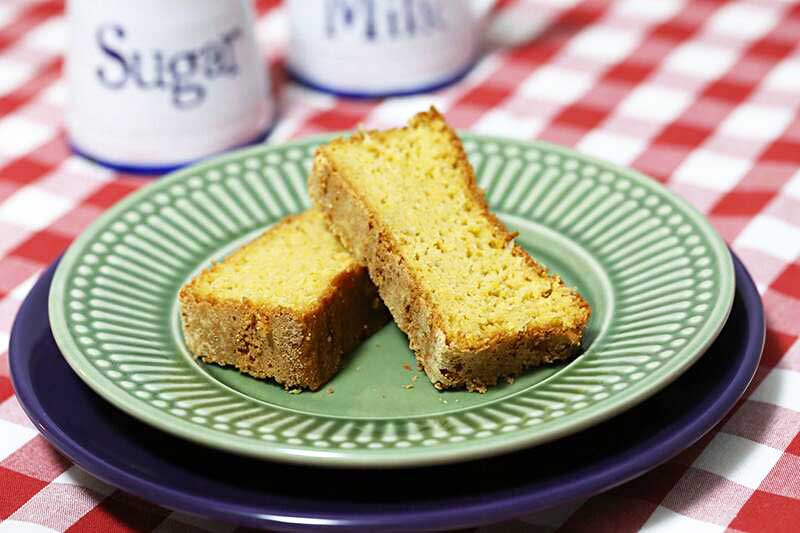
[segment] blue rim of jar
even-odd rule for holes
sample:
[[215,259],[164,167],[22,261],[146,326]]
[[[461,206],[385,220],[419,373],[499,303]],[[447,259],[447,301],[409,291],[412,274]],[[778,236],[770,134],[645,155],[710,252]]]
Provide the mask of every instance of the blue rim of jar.
[[295,82],[310,89],[337,97],[363,100],[417,95],[438,90],[453,84],[464,78],[475,66],[478,62],[474,61],[451,76],[431,83],[406,89],[401,89],[371,92],[351,91],[315,81],[299,73],[287,64],[286,68],[287,75]]
[[267,128],[254,137],[244,142],[196,159],[174,164],[163,165],[159,164],[137,164],[117,161],[104,158],[84,149],[76,144],[72,140],[68,140],[68,145],[73,153],[102,166],[118,172],[145,175],[149,176],[165,174],[186,166],[194,164],[201,160],[219,155],[219,154],[227,151],[245,147],[263,142],[269,137],[273,130],[275,121],[273,120]]

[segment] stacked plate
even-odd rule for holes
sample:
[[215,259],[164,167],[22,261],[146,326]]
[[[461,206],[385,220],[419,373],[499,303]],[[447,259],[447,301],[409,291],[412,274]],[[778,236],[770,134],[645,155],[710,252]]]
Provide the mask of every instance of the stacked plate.
[[314,149],[323,139],[248,149],[178,172],[140,190],[101,216],[41,278],[21,308],[11,336],[11,370],[20,402],[48,440],[73,461],[104,481],[170,508],[248,525],[276,528],[318,527],[409,528],[467,527],[508,518],[602,491],[641,474],[686,448],[717,423],[739,398],[756,369],[763,344],[764,326],[760,301],[747,272],[701,215],[649,178],[554,146],[463,134],[464,143],[492,208],[516,232],[519,244],[582,293],[594,309],[581,355],[568,363],[536,370],[483,394],[436,391],[417,369],[404,335],[391,324],[351,354],[344,369],[322,391],[288,395],[279,385],[193,360],[181,338],[176,297],[180,286],[211,261],[222,257],[282,217],[309,207],[305,182]]

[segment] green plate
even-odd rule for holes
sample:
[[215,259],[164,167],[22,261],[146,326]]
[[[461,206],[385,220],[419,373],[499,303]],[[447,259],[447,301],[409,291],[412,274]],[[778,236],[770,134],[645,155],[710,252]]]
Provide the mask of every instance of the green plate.
[[195,361],[185,347],[179,327],[177,291],[198,270],[227,254],[282,217],[310,206],[304,183],[319,139],[250,148],[170,175],[128,197],[99,218],[69,249],[56,271],[49,302],[54,337],[68,362],[86,383],[114,405],[157,428],[209,446],[266,459],[323,466],[394,467],[445,463],[489,456],[549,441],[593,425],[637,404],[672,381],[700,357],[722,328],[735,294],[732,262],[724,242],[700,214],[648,177],[551,145],[463,134],[464,144],[492,207],[518,235],[520,244],[590,301],[594,313],[586,331],[583,354],[569,363],[541,368],[483,394],[436,391],[417,367],[404,335],[391,323],[351,354],[342,371],[319,393],[289,394],[273,382],[247,377],[236,371]]

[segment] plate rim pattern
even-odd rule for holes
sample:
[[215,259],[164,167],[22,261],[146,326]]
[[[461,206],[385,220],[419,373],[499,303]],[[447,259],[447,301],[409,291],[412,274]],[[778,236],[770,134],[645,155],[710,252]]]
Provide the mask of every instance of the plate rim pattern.
[[[725,244],[699,211],[660,184],[638,172],[574,152],[570,149],[539,141],[528,141],[460,132],[466,147],[482,145],[488,153],[505,149],[530,150],[577,159],[602,171],[609,171],[612,184],[615,176],[626,176],[648,193],[667,199],[680,207],[681,212],[703,236],[720,268],[718,298],[714,306],[713,323],[689,357],[685,357],[655,382],[639,387],[636,382],[611,404],[595,403],[584,409],[577,422],[550,425],[539,431],[532,431],[510,424],[508,433],[494,432],[479,440],[460,439],[425,447],[414,443],[408,448],[384,447],[374,449],[356,448],[351,450],[316,448],[297,440],[293,443],[266,442],[194,425],[131,395],[93,365],[75,338],[64,311],[68,297],[66,291],[70,277],[87,245],[95,242],[101,231],[142,200],[191,177],[256,156],[262,157],[276,151],[305,150],[334,136],[349,133],[341,132],[273,145],[263,145],[240,150],[184,169],[136,191],[101,215],[73,244],[63,258],[56,272],[50,294],[49,308],[54,336],[68,363],[87,384],[107,400],[131,415],[156,427],[196,442],[260,458],[325,466],[370,467],[402,467],[453,462],[504,453],[552,440],[600,422],[644,400],[674,380],[702,355],[717,336],[728,317],[734,297],[732,260]],[[506,183],[506,194],[516,187],[511,183]],[[476,170],[480,177],[482,162]],[[454,438],[458,437],[457,423]]]

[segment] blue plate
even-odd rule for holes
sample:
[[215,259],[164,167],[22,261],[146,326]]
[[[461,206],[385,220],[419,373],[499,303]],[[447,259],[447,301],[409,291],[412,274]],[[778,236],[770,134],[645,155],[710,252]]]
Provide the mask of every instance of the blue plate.
[[55,264],[44,273],[21,306],[13,327],[9,354],[12,379],[19,401],[46,439],[74,462],[103,481],[171,509],[250,526],[283,529],[339,527],[371,530],[402,527],[408,529],[462,528],[504,520],[601,492],[645,473],[690,446],[721,420],[745,391],[758,365],[764,342],[763,306],[753,283],[742,263],[734,256],[737,289],[734,304],[726,326],[711,348],[688,372],[646,402],[602,424],[549,444],[494,458],[448,466],[386,471],[319,469],[260,461],[227,454],[170,436],[131,418],[97,396],[74,374],[61,355],[50,332],[47,300]]

